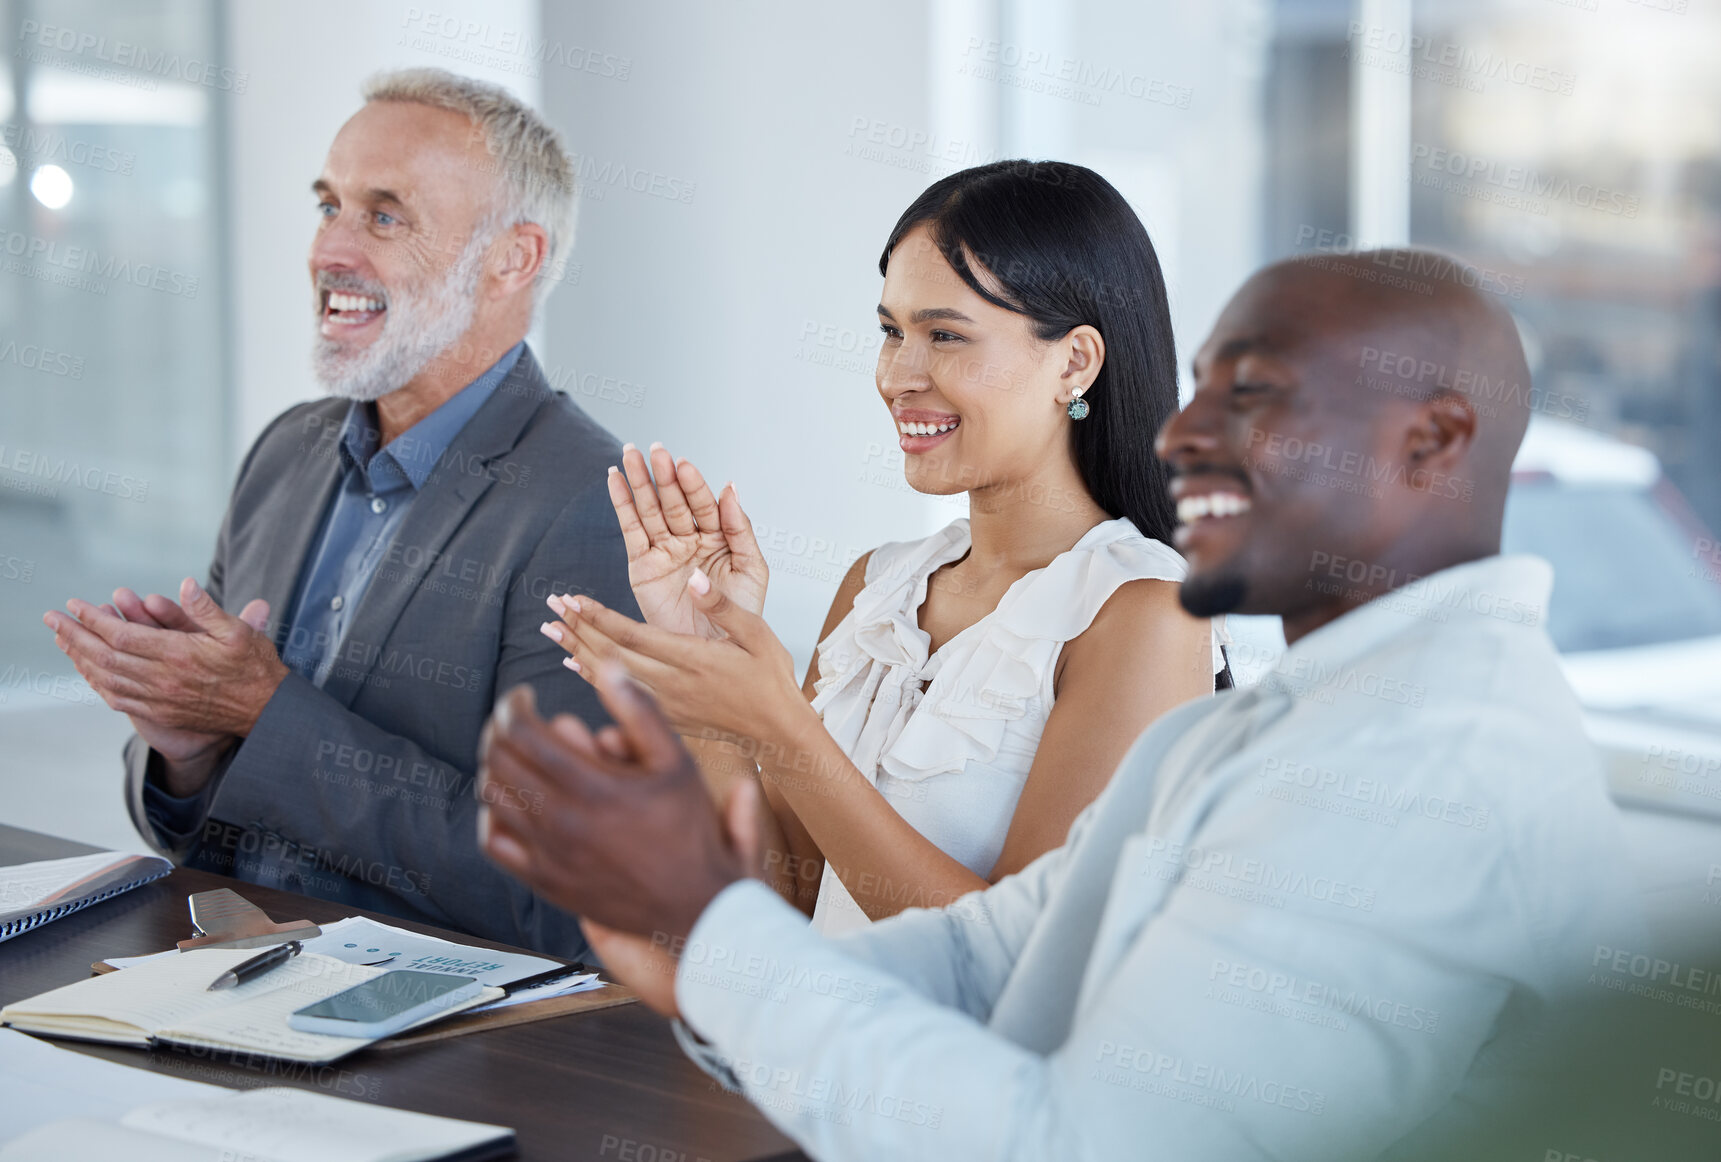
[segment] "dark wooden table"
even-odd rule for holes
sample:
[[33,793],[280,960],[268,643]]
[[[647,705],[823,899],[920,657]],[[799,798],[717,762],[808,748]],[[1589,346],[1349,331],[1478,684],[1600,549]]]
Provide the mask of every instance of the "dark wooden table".
[[[622,1162],[716,1162],[766,1158],[786,1162],[803,1157],[743,1099],[725,1092],[683,1057],[665,1021],[639,1003],[476,1033],[423,1046],[359,1053],[333,1065],[318,1067],[60,1041],[58,1046],[157,1072],[236,1088],[287,1085],[414,1111],[511,1126],[517,1131],[520,1158],[528,1162],[605,1158]],[[93,961],[160,951],[191,935],[186,896],[209,888],[234,887],[278,921],[303,918],[324,924],[354,913],[431,935],[500,948],[506,945],[181,867],[167,877],[0,943],[0,1005],[89,976]],[[99,849],[0,823],[0,865],[71,856]]]

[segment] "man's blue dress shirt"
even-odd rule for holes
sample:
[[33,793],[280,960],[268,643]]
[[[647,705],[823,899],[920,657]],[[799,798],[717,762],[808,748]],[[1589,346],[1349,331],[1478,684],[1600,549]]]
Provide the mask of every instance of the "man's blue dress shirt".
[[517,344],[485,373],[384,447],[378,448],[379,434],[374,404],[353,402],[336,445],[344,474],[311,552],[302,567],[281,656],[284,663],[321,688],[338,656],[345,630],[414,501],[456,437],[514,366],[524,346]]
[[[344,473],[309,555],[301,568],[281,657],[285,664],[321,688],[341,650],[343,633],[417,496],[444,458],[449,446],[514,367],[525,345],[516,343],[494,366],[380,450],[380,432],[374,403],[352,402],[336,445]],[[200,794],[176,798],[154,783],[144,785],[144,800],[151,817],[170,830],[183,832],[197,825],[201,800],[213,790],[214,779]]]

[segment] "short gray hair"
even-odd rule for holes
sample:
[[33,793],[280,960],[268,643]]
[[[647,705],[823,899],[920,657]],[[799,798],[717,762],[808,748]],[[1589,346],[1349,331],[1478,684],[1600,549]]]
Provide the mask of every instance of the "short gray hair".
[[437,68],[423,67],[377,73],[365,83],[362,94],[366,102],[387,101],[413,103],[465,114],[484,138],[498,177],[498,199],[479,227],[485,233],[530,221],[542,227],[548,236],[548,250],[535,290],[535,303],[541,303],[559,276],[560,265],[573,243],[576,197],[575,172],[560,134],[535,111],[500,86]]

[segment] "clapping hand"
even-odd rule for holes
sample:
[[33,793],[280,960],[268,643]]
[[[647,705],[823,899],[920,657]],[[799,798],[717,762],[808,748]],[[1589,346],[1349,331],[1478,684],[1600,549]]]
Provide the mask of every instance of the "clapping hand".
[[645,691],[614,666],[605,666],[596,686],[616,724],[593,733],[573,716],[561,715],[548,722],[538,715],[530,686],[515,687],[502,698],[480,744],[480,845],[491,859],[554,904],[581,915],[589,938],[611,974],[633,987],[654,1009],[672,1016],[674,958],[708,902],[733,881],[762,874],[759,788],[749,780],[738,785],[721,815],[712,803],[694,763]]
[[252,601],[237,618],[225,613],[208,593],[188,577],[181,587],[179,604],[157,594],[141,599],[128,588],[115,591],[113,605],[98,606],[74,599],[67,603],[68,614],[51,610],[43,619],[80,674],[110,707],[128,715],[141,737],[170,764],[168,790],[177,795],[191,794],[206,781],[217,754],[248,734],[287,672],[267,632],[269,609],[266,601]]
[[662,712],[680,733],[692,737],[776,737],[810,712],[795,675],[792,657],[759,613],[744,608],[696,568],[691,570],[683,599],[713,632],[708,637],[674,632],[629,618],[586,596],[553,595],[547,600],[561,620],[544,624],[543,631],[569,653],[563,664],[594,684],[605,663],[619,664],[654,696]]
[[622,469],[609,471],[609,490],[626,546],[632,590],[646,623],[664,630],[714,638],[721,634],[689,598],[688,581],[698,568],[714,586],[741,607],[757,614],[763,611],[769,571],[749,521],[738,502],[733,484],[728,484],[716,498],[699,472],[688,460],[676,461],[660,444],[652,444],[649,470],[645,456],[630,444],[624,448]]
[[[113,603],[85,611],[87,617],[113,617],[150,628],[190,633],[200,632],[200,628],[178,603],[157,593],[142,597],[129,588],[123,587],[113,592]],[[226,734],[168,727],[137,714],[130,716],[134,728],[150,747],[174,762],[189,761],[210,750],[228,738]],[[240,618],[261,631],[266,627],[268,609],[267,602],[257,601],[244,611]],[[79,666],[87,680],[96,674],[85,662]],[[75,665],[82,661],[74,655]]]

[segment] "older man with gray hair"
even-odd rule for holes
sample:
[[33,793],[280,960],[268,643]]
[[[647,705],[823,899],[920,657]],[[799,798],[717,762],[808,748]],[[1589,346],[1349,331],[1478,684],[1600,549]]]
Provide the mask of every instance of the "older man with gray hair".
[[[573,957],[587,950],[576,922],[479,857],[474,837],[476,751],[496,692],[526,682],[542,703],[587,717],[603,713],[588,687],[561,668],[562,650],[540,633],[547,594],[584,593],[632,609],[625,553],[607,494],[606,466],[620,461],[617,441],[547,382],[524,337],[573,239],[574,173],[558,133],[505,89],[431,68],[374,77],[361,108],[339,131],[312,189],[319,221],[310,253],[315,373],[331,398],[292,407],[269,425],[244,459],[204,587],[187,577],[177,600],[119,589],[108,606],[74,600],[45,619],[84,677],[137,730],[126,749],[128,806],[142,835],[159,850],[192,866]],[[493,804],[499,810],[537,810],[526,801]]]

